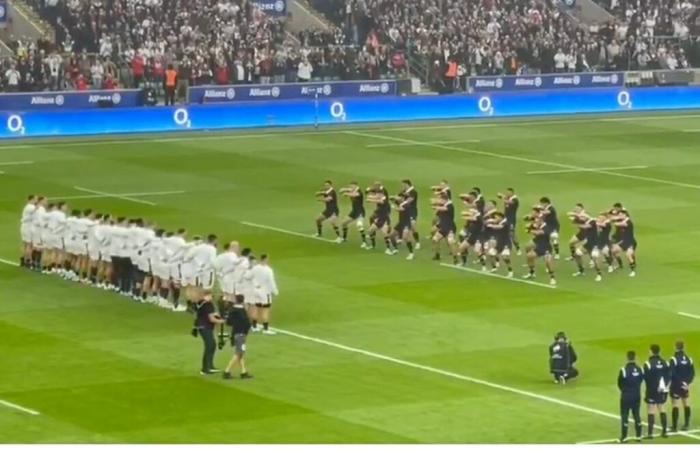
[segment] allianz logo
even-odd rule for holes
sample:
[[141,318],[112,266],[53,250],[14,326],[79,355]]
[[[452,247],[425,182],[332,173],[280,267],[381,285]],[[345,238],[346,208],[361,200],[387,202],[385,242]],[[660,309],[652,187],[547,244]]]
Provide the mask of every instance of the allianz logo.
[[271,97],[275,98],[280,96],[280,88],[275,86],[270,88],[251,88],[249,91],[249,97]]
[[580,81],[580,76],[576,75],[572,76],[558,76],[554,78],[553,83],[555,85],[579,85],[581,80]]
[[606,75],[593,75],[591,81],[594,84],[600,84],[605,83],[614,84],[618,83],[619,79],[619,78],[618,74],[608,74]]

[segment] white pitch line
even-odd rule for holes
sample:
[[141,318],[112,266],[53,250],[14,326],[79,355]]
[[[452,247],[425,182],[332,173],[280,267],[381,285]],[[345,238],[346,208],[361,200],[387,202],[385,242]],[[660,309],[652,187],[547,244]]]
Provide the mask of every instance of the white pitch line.
[[99,195],[110,198],[114,198],[141,204],[152,206],[156,206],[156,203],[144,200],[140,200],[135,198],[128,197],[123,195],[94,190],[77,186],[73,188],[79,191],[86,192]]
[[[543,401],[605,417],[619,421],[619,415],[540,394],[512,387],[441,369],[408,361],[358,348],[345,345],[326,340],[313,337],[287,330],[276,328],[274,330],[281,334],[338,349],[393,363],[397,365],[408,367],[483,386]],[[678,432],[678,434],[683,435],[691,439],[700,440],[700,437],[695,436],[686,432]]]
[[335,240],[315,236],[315,235],[306,234],[269,226],[245,221],[241,221],[240,223],[247,226],[262,229],[273,231],[294,236],[306,238],[326,242],[331,243],[335,243]]
[[522,283],[550,289],[556,289],[556,285],[551,285],[530,280],[519,278],[514,277],[510,278],[501,274],[481,271],[476,269],[444,263],[441,263],[440,266],[463,271],[491,277],[498,278],[510,281]]
[[[658,120],[675,120],[685,118],[698,118],[700,115],[695,114],[663,115],[635,115],[628,117],[597,117],[589,116],[573,119],[541,119],[529,120],[509,119],[490,121],[485,123],[478,119],[463,119],[462,123],[447,125],[417,125],[408,121],[404,126],[352,128],[357,131],[377,132],[434,130],[447,129],[490,128],[496,127],[529,125],[536,126],[543,126],[561,124],[588,124],[592,122],[604,122]],[[296,136],[308,136],[345,133],[347,128],[339,129],[315,131],[302,131],[242,134],[218,134],[214,135],[196,134],[190,134],[174,137],[161,138],[155,137],[144,137],[128,139],[112,139],[86,140],[82,139],[65,142],[59,142],[37,141],[25,144],[0,144],[0,149],[19,149],[41,147],[49,144],[53,148],[62,147],[95,146],[117,144],[142,144],[146,142],[181,142],[207,140],[257,139]]]
[[[511,155],[451,146],[439,144],[432,144],[427,146],[470,154],[485,156],[507,160],[511,160],[565,169],[573,169],[578,171],[585,170],[586,168],[578,166],[550,161],[540,160]],[[632,179],[700,190],[700,185],[678,182],[656,178],[639,176],[614,172],[606,170],[592,170],[589,172],[624,178]],[[344,132],[347,134],[375,139],[380,139],[398,142],[410,143],[416,145],[423,145],[424,142],[407,139],[362,132],[348,130]]]
[[[611,438],[609,439],[605,439],[589,441],[579,442],[575,443],[578,445],[603,444],[608,443],[615,443],[619,442],[619,438]],[[668,432],[669,436],[681,435],[685,436],[700,432],[700,428],[696,428],[698,429],[693,429],[685,431],[679,432]],[[639,440],[635,437],[629,437],[627,442],[636,442]]]
[[41,415],[38,411],[23,407],[23,406],[10,402],[4,400],[0,400],[0,405],[3,405],[9,408],[17,410],[31,415],[36,416]]
[[[419,145],[424,146],[451,144],[468,143],[480,143],[482,140],[472,139],[467,140],[463,140],[441,141],[434,141],[424,142]],[[378,148],[391,147],[414,146],[418,144],[395,142],[397,143],[374,144],[370,144],[366,145],[366,148]]]
[[19,267],[19,263],[12,261],[6,259],[0,258],[0,263],[1,263],[12,266]]
[[695,319],[700,319],[700,315],[693,314],[684,312],[679,312],[676,314],[683,316]]
[[111,197],[114,195],[119,195],[127,197],[140,197],[159,196],[172,195],[185,194],[187,191],[156,191],[152,192],[123,193],[115,194],[111,194],[107,195],[101,194],[79,195],[75,196],[51,196],[47,198],[54,199],[65,200],[80,199],[103,198]]
[[684,129],[686,130],[681,130],[685,133],[700,133],[700,129]]
[[24,165],[29,165],[34,164],[34,161],[10,161],[6,162],[0,162],[0,166],[5,166]]
[[612,170],[622,170],[645,169],[649,166],[637,165],[635,166],[607,167],[599,168],[592,168],[570,169],[554,170],[532,171],[526,172],[527,175],[554,174],[574,173],[579,172],[596,172]]

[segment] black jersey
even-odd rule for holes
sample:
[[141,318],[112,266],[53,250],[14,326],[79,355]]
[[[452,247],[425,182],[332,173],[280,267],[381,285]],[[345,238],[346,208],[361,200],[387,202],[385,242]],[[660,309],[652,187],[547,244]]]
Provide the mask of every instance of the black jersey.
[[604,222],[597,222],[597,246],[600,250],[606,247],[609,247],[610,243],[610,235],[612,226],[609,220],[605,220]]
[[634,224],[631,218],[628,217],[623,220],[623,226],[618,226],[619,240],[623,242],[632,242],[635,240],[634,231]]
[[387,195],[381,195],[378,202],[376,203],[375,216],[384,219],[388,219],[390,215],[391,211],[391,207],[389,199]]
[[416,190],[412,185],[406,189],[402,193],[404,197],[408,200],[406,208],[407,208],[410,215],[411,219],[416,219],[418,210],[418,194]]
[[549,204],[543,208],[543,217],[546,227],[551,231],[558,231],[560,227],[556,209],[553,205]]
[[671,373],[671,381],[672,385],[676,385],[684,383],[689,384],[694,380],[695,373],[693,361],[684,351],[677,351],[669,361],[669,365]]
[[467,220],[465,225],[468,236],[477,237],[481,234],[482,228],[482,219],[480,214],[476,211],[472,209],[472,213],[471,217]]
[[543,246],[547,246],[550,242],[550,232],[545,223],[538,226],[533,224],[531,228],[532,231],[541,231],[538,233],[533,233],[533,242],[536,247]]
[[397,203],[398,217],[398,222],[397,226],[402,229],[406,227],[410,226],[411,220],[413,218],[411,208],[410,209],[411,203],[407,200],[403,200]]
[[639,401],[641,397],[641,385],[644,381],[642,369],[634,362],[629,362],[619,371],[617,382],[618,387],[621,393],[621,397],[625,400],[632,401]]
[[517,219],[517,213],[519,206],[519,201],[518,196],[514,195],[506,199],[504,207],[504,213],[505,217],[508,221],[511,226],[515,224]]
[[657,394],[668,393],[669,377],[669,370],[667,362],[662,358],[658,356],[651,356],[647,362],[645,362],[643,369],[647,396],[653,396]]
[[443,205],[445,208],[445,210],[438,210],[437,213],[438,221],[440,228],[454,228],[454,206],[451,200],[447,200]]
[[584,235],[588,245],[595,246],[597,242],[597,236],[598,232],[597,227],[597,222],[595,218],[588,218],[584,224],[588,226],[584,230]]
[[351,192],[352,196],[350,196],[351,204],[351,216],[359,217],[364,216],[364,195],[361,189],[357,188]]
[[325,206],[325,210],[331,212],[338,212],[338,201],[337,194],[334,188],[332,187],[323,192]]
[[511,232],[508,219],[504,217],[494,224],[499,228],[493,228],[493,232],[495,240],[496,240],[498,249],[501,250],[504,248],[511,246]]

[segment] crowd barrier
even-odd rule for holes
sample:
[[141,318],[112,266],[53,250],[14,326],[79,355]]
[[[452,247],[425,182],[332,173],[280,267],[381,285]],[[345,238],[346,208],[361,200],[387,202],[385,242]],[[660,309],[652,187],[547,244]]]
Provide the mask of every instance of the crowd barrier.
[[262,101],[174,107],[58,111],[54,110],[0,112],[0,138],[54,136],[71,136],[125,133],[167,132],[193,130],[214,130],[265,127],[326,125],[380,122],[504,117],[685,109],[700,108],[700,87],[658,87],[654,88],[593,88],[543,91],[499,92],[466,95],[354,98],[281,100],[266,102]]

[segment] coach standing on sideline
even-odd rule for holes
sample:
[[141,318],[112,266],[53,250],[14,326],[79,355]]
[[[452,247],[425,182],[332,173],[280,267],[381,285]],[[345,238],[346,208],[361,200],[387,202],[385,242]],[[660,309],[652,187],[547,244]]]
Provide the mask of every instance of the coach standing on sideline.
[[642,433],[642,426],[640,413],[641,401],[641,385],[644,379],[642,370],[635,361],[636,355],[634,351],[627,351],[627,363],[620,371],[618,375],[617,384],[621,394],[620,403],[621,434],[620,441],[623,444],[626,440],[628,435],[629,419],[630,411],[634,420],[636,437],[641,441]]
[[197,332],[202,338],[204,345],[204,349],[202,361],[202,367],[200,372],[203,376],[220,372],[214,368],[213,362],[216,349],[216,342],[214,336],[214,329],[215,325],[224,323],[223,319],[216,313],[212,300],[212,295],[210,291],[206,291],[196,305],[197,311],[195,322],[195,328]]

